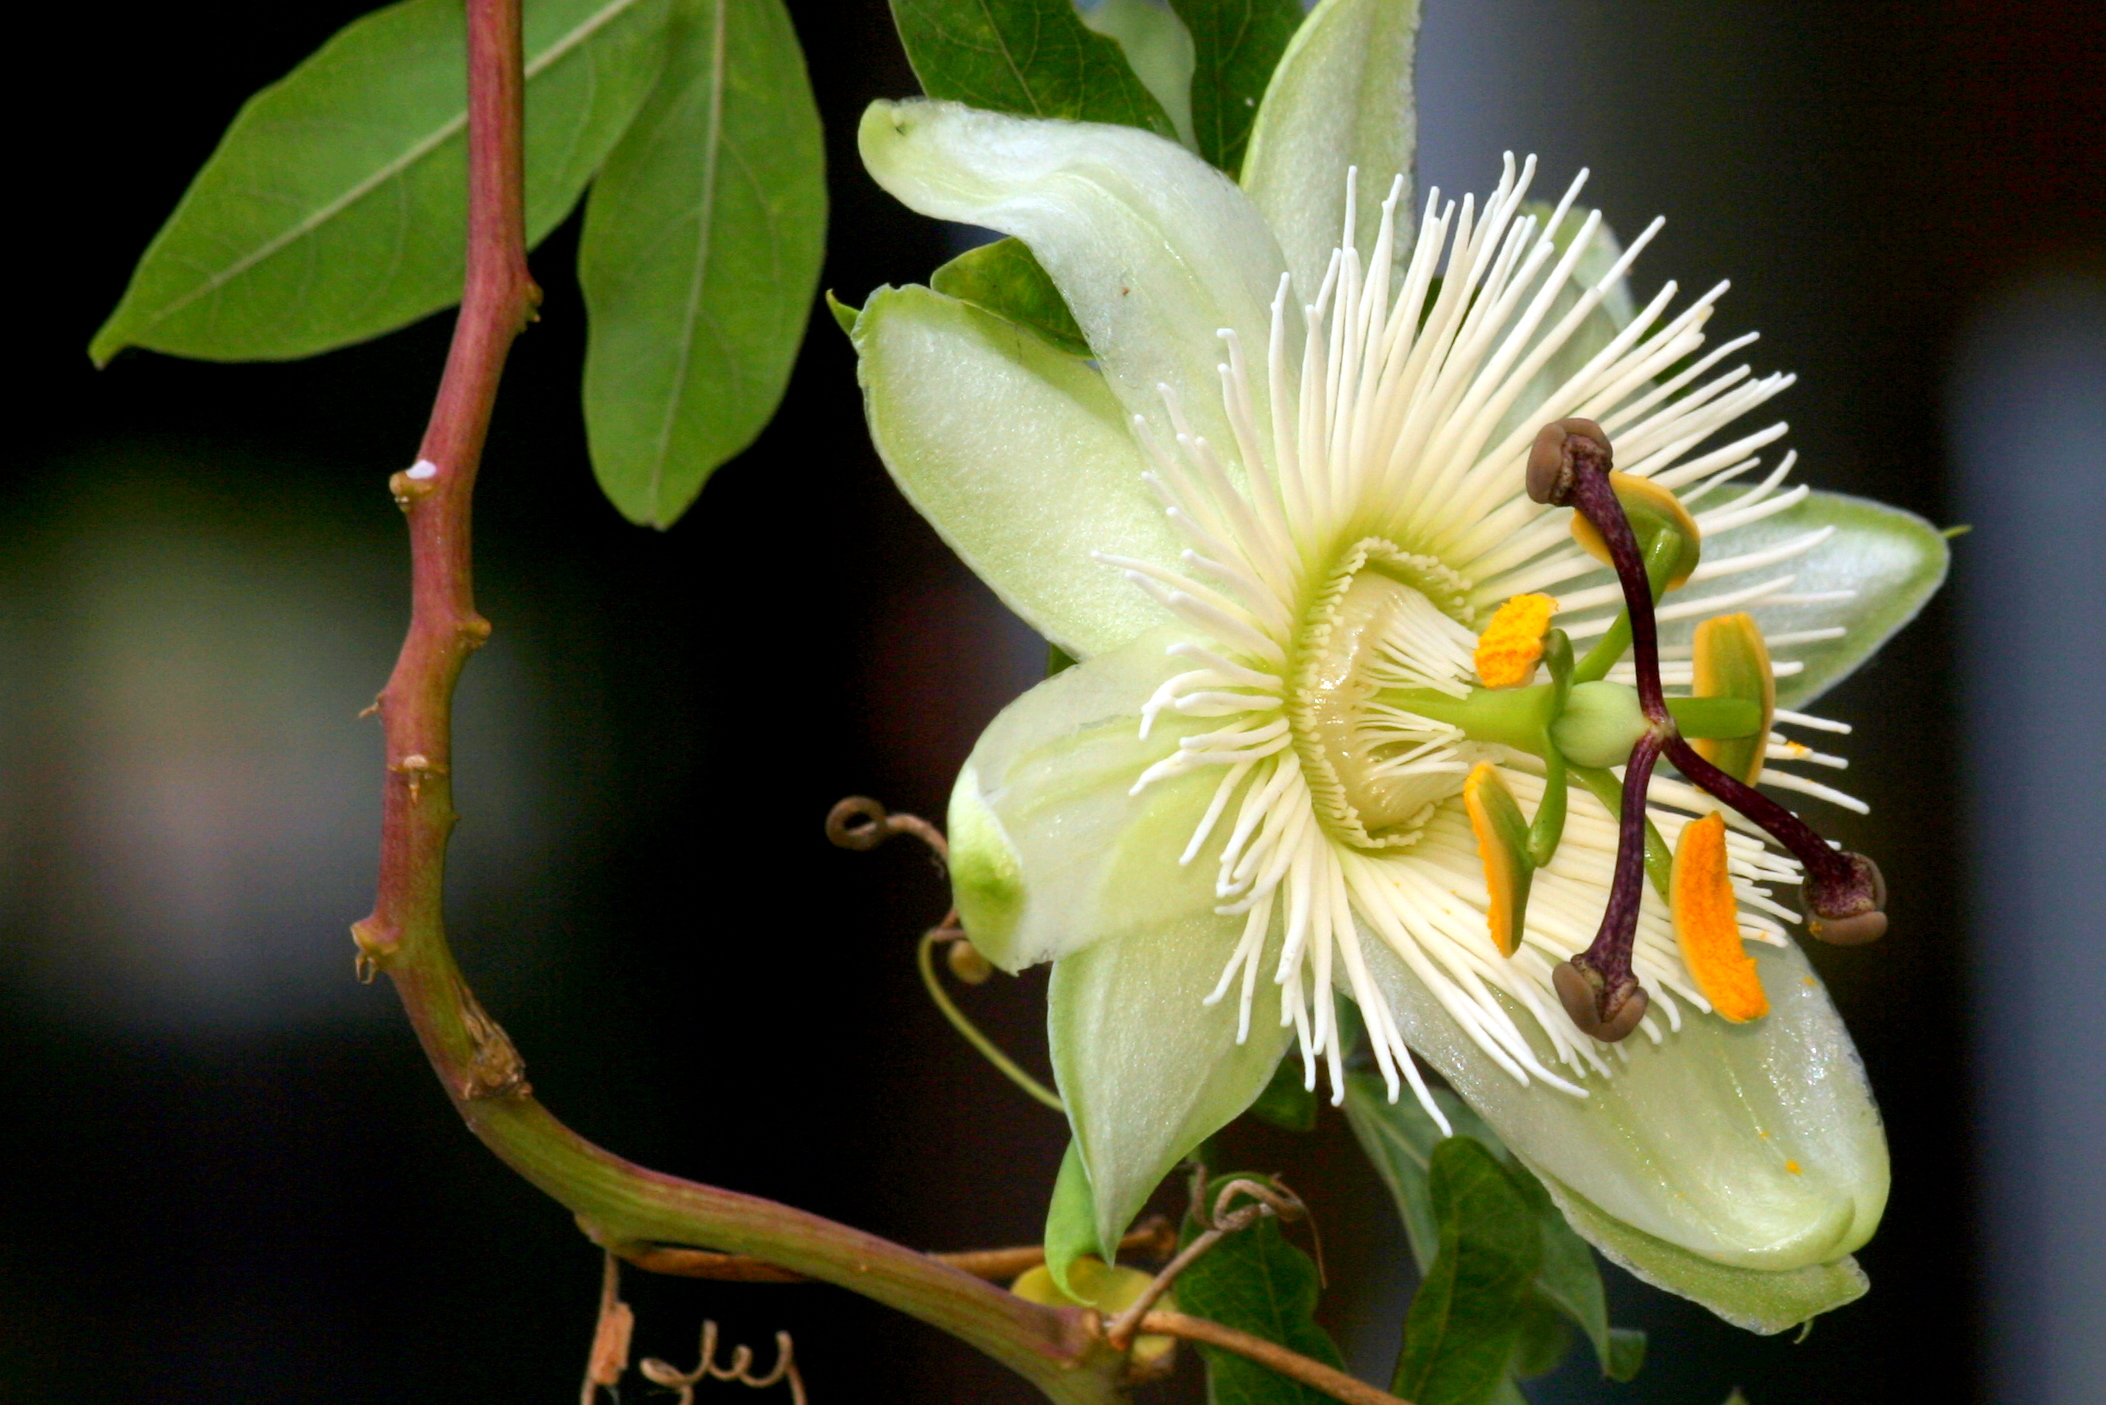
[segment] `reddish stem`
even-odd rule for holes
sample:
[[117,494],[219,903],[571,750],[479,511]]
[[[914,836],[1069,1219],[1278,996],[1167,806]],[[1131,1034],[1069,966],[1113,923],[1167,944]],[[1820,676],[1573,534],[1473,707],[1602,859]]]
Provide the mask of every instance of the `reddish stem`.
[[523,215],[523,80],[520,0],[467,0],[469,85],[469,235],[464,296],[443,378],[416,466],[390,479],[408,523],[412,560],[412,619],[396,665],[376,705],[384,723],[387,759],[379,883],[374,913],[353,927],[363,974],[387,970],[442,1084],[471,1129],[507,1163],[574,1212],[593,1238],[628,1256],[656,1243],[708,1245],[852,1288],[943,1328],[1020,1372],[1056,1400],[1096,1405],[1114,1398],[1120,1358],[1103,1346],[1092,1314],[1033,1305],[929,1256],[791,1207],[671,1177],[626,1162],[576,1136],[533,1099],[517,1050],[467,989],[446,943],[442,909],[445,850],[456,817],[451,798],[451,699],[461,668],[490,632],[472,601],[471,530],[472,489],[509,347],[534,313],[538,293],[527,271]]

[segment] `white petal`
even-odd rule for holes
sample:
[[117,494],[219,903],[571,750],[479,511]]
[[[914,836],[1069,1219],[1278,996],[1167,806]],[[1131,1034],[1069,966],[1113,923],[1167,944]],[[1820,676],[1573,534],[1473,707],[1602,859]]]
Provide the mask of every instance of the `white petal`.
[[1370,961],[1410,1045],[1432,1063],[1524,1160],[1610,1217],[1700,1259],[1738,1269],[1777,1272],[1836,1262],[1867,1240],[1884,1206],[1890,1177],[1884,1135],[1865,1075],[1839,1018],[1797,947],[1750,946],[1772,1006],[1765,1017],[1737,1027],[1712,1018],[1684,1020],[1680,1031],[1657,1045],[1630,1039],[1611,1077],[1590,1079],[1583,1100],[1522,1087],[1464,1035],[1402,963],[1371,941]]
[[1159,387],[1168,386],[1195,430],[1225,454],[1235,442],[1222,407],[1216,367],[1227,359],[1218,333],[1232,328],[1247,348],[1265,346],[1271,297],[1285,263],[1259,212],[1226,177],[1174,143],[1129,127],[1010,117],[941,102],[874,103],[866,112],[858,136],[865,165],[880,185],[915,210],[930,216],[991,227],[1024,240],[1057,284],[1127,411],[1147,417],[1169,443],[1174,436]]
[[[1279,1021],[1276,995],[1267,987],[1245,1041],[1237,1043],[1238,1005],[1233,999],[1203,1004],[1242,930],[1242,919],[1195,913],[1157,928],[1093,946],[1056,962],[1049,992],[1049,1038],[1057,1078],[1089,1172],[1101,1243],[1115,1243],[1162,1178],[1200,1141],[1243,1112],[1266,1085],[1294,1032]],[[1268,965],[1277,953],[1278,936],[1258,959]]]

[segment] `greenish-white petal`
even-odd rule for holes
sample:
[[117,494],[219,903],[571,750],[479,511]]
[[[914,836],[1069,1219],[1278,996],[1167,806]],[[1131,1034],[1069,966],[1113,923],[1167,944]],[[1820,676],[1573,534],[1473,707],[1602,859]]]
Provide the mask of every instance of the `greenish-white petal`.
[[1187,923],[1241,930],[1235,919],[1215,918],[1214,865],[1179,861],[1220,779],[1209,767],[1130,792],[1147,767],[1178,750],[1178,738],[1218,725],[1213,719],[1160,716],[1146,739],[1140,736],[1140,711],[1160,683],[1192,666],[1165,651],[1188,635],[1167,626],[1047,679],[1006,708],[981,736],[954,790],[950,812],[953,888],[962,919],[976,946],[995,964],[1012,972],[1101,942],[1164,931]]
[[1165,109],[1182,143],[1196,150],[1193,127],[1191,87],[1195,65],[1194,42],[1181,20],[1167,5],[1153,0],[1104,0],[1081,12],[1084,25],[1117,41],[1139,80]]
[[1753,1270],[1721,1264],[1639,1231],[1606,1214],[1554,1178],[1538,1173],[1568,1222],[1607,1258],[1646,1282],[1699,1302],[1733,1325],[1762,1334],[1781,1333],[1858,1298],[1870,1289],[1867,1277],[1852,1256],[1784,1271]]
[[[1233,457],[1217,368],[1227,358],[1218,331],[1231,328],[1260,366],[1269,331],[1269,305],[1285,263],[1262,217],[1233,182],[1175,143],[1131,127],[1020,118],[974,110],[950,102],[875,102],[864,115],[858,138],[864,162],[877,183],[921,214],[993,228],[1024,240],[1059,287],[1122,405],[1167,438],[1171,430],[1159,385],[1172,390],[1193,430]],[[1263,402],[1255,407],[1261,439],[1269,431]]]
[[[1774,567],[1690,588],[1690,597],[1788,573],[1794,577],[1788,593],[1793,597],[1850,592],[1850,598],[1779,604],[1758,602],[1746,606],[1770,638],[1840,627],[1847,632],[1831,640],[1782,645],[1773,652],[1781,659],[1804,660],[1804,671],[1778,678],[1777,701],[1782,706],[1799,708],[1855,671],[1891,636],[1914,618],[1945,578],[1951,556],[1947,540],[1933,525],[1912,513],[1864,498],[1817,491],[1786,511],[1706,538],[1703,548],[1706,562],[1757,553],[1813,532],[1833,529],[1826,539],[1806,553]],[[1698,618],[1676,621],[1662,630],[1663,644],[1687,645]],[[1731,499],[1724,490],[1697,502],[1695,510],[1705,513]]]
[[[1087,1162],[1102,1243],[1115,1243],[1158,1184],[1197,1143],[1244,1111],[1265,1087],[1293,1035],[1280,1025],[1277,987],[1263,980],[1246,1041],[1237,1043],[1238,1005],[1234,992],[1215,1005],[1203,1004],[1236,945],[1243,919],[1219,916],[1206,907],[1152,923],[1151,928],[1065,956],[1055,964],[1049,994],[1049,1034],[1054,1067],[1074,1132]],[[1277,937],[1258,961],[1268,973],[1277,958]]]
[[1097,550],[1166,563],[1175,561],[1179,546],[1141,478],[1145,467],[1119,405],[1096,370],[1011,323],[921,287],[878,290],[868,301],[853,330],[872,439],[905,495],[976,573],[1031,625],[1076,658],[1099,654],[1170,618],[1166,611],[1119,573],[1090,557]]
[[1406,179],[1398,219],[1409,229],[1416,134],[1412,71],[1419,18],[1419,0],[1323,0],[1299,27],[1274,73],[1254,125],[1242,171],[1242,184],[1273,229],[1304,300],[1313,300],[1344,225],[1346,169],[1359,167],[1360,197],[1356,223],[1357,248],[1372,250],[1382,201],[1397,174]]
[[[1611,1218],[1709,1263],[1768,1274],[1836,1263],[1864,1243],[1879,1222],[1888,1191],[1889,1169],[1883,1129],[1863,1069],[1825,990],[1796,946],[1749,945],[1772,1008],[1761,1018],[1738,1026],[1684,1009],[1680,1029],[1656,1045],[1641,1033],[1620,1044],[1613,1077],[1586,1079],[1586,1098],[1521,1084],[1487,1057],[1398,959],[1372,940],[1373,967],[1408,1043],[1444,1075],[1519,1157]],[[1705,1302],[1724,1315],[1741,1310],[1733,1301]]]

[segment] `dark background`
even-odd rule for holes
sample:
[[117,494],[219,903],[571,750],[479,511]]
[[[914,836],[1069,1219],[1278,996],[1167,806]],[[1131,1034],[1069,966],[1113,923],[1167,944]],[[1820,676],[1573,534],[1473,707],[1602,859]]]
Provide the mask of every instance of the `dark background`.
[[[188,1401],[573,1400],[590,1334],[599,1260],[559,1210],[504,1170],[457,1125],[386,986],[356,985],[346,924],[368,910],[380,759],[378,726],[353,718],[385,677],[406,611],[406,554],[384,479],[413,457],[451,317],[303,364],[218,367],[135,353],[97,374],[82,351],[138,255],[245,95],[284,72],[362,7],[239,4],[62,9],[24,82],[43,95],[34,139],[18,146],[17,400],[0,515],[0,1398]],[[624,525],[591,485],[575,397],[583,342],[571,223],[533,256],[548,301],[509,369],[478,504],[479,595],[498,632],[464,683],[452,928],[464,967],[527,1057],[538,1093],[584,1133],[648,1165],[783,1199],[929,1249],[1033,1240],[1065,1130],[972,1058],[923,999],[911,942],[946,906],[938,876],[905,845],[863,856],[828,848],[819,820],[851,791],[934,816],[980,725],[1036,677],[1043,654],[898,498],[866,444],[847,342],[819,313],[780,418],[668,534]],[[1784,404],[1806,479],[1950,520],[1940,397],[1971,309],[2035,267],[2100,268],[2106,24],[2096,3],[1426,4],[1420,187],[1485,188],[1502,144],[1537,149],[1553,186],[1581,162],[1620,227],[1670,216],[1638,283],[1736,281],[1719,327],[1764,331],[1758,362],[1801,373]],[[1865,952],[1816,951],[1858,1038],[1889,1121],[1897,1175],[1891,1212],[1863,1257],[1875,1290],[1798,1343],[1749,1337],[1613,1274],[1620,1319],[1656,1331],[1654,1360],[1631,1387],[1595,1384],[1583,1353],[1537,1399],[1718,1402],[1737,1383],[1755,1404],[1986,1399],[1956,787],[1951,611],[1938,606],[1823,708],[1858,723],[1850,784],[1875,813],[1831,828],[1887,868],[1898,937]],[[831,1289],[654,1282],[635,1274],[641,1351],[686,1361],[701,1316],[756,1344],[791,1328],[815,1403],[1027,1400],[1024,1386],[932,1331]],[[917,280],[946,255],[946,232],[901,210],[862,175],[851,138],[865,102],[914,90],[882,3],[793,5],[826,115],[834,208],[826,283],[854,302],[877,283]],[[1334,1276],[1327,1314],[1364,1370],[1384,1370],[1407,1292],[1400,1233],[1339,1120],[1308,1137],[1233,1132],[1253,1168],[1285,1171],[1317,1207]],[[1003,1042],[1041,1064],[1042,972],[967,997]],[[1197,1400],[1194,1371],[1156,1398]]]

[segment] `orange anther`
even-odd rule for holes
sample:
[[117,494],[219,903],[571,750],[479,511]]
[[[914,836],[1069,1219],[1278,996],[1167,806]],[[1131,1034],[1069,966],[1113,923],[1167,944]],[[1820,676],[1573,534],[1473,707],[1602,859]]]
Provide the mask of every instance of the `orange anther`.
[[1510,688],[1529,683],[1542,656],[1551,615],[1557,610],[1557,601],[1545,594],[1526,594],[1513,597],[1500,606],[1479,638],[1474,655],[1475,669],[1486,688]]
[[1518,806],[1492,762],[1479,762],[1467,777],[1462,795],[1484,868],[1488,893],[1488,926],[1494,946],[1506,957],[1514,955],[1520,945],[1533,869],[1526,852],[1527,831]]
[[1769,1007],[1754,960],[1743,950],[1736,901],[1728,872],[1724,817],[1716,811],[1685,825],[1676,845],[1670,888],[1672,926],[1683,958],[1698,986],[1719,1015],[1730,1022],[1741,1023],[1765,1015]]

